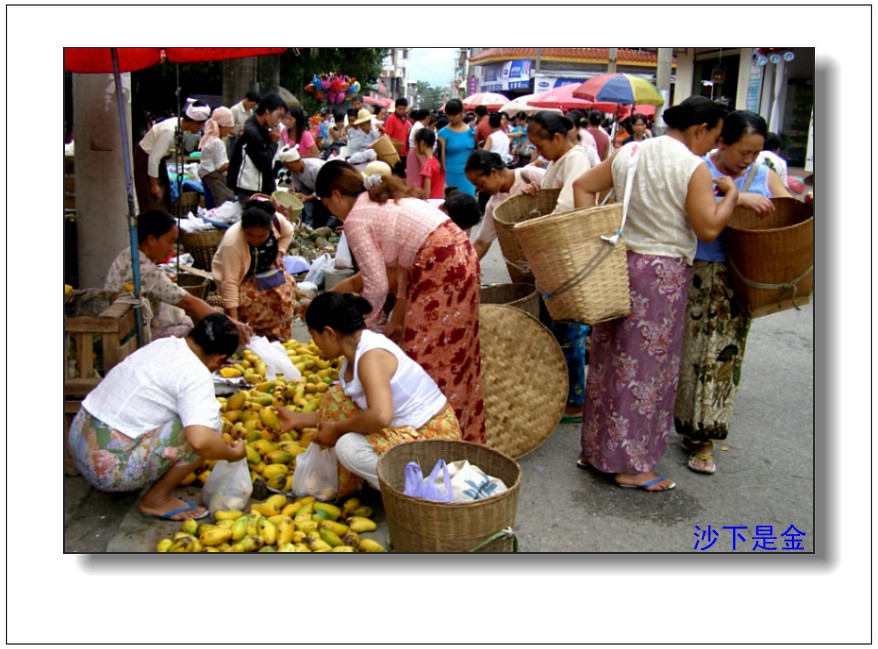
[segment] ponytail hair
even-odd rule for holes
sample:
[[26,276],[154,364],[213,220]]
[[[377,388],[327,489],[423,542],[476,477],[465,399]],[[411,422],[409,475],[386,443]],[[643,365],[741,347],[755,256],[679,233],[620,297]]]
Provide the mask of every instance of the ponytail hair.
[[230,356],[235,353],[240,343],[238,330],[227,315],[217,312],[213,312],[200,319],[186,337],[191,338],[206,354],[219,354],[225,356]]
[[421,194],[417,189],[408,185],[402,180],[394,176],[380,177],[367,188],[363,174],[348,162],[340,160],[332,160],[327,162],[321,167],[315,182],[315,192],[317,196],[323,198],[331,196],[333,191],[337,191],[343,195],[356,197],[367,190],[371,200],[379,204],[383,204],[390,200],[396,201],[402,198],[411,197],[420,198]]
[[727,115],[727,110],[721,105],[703,96],[693,96],[686,99],[680,104],[670,107],[661,114],[665,122],[670,128],[684,130],[694,125],[706,124],[711,130]]
[[363,297],[350,293],[344,293],[329,291],[316,296],[309,305],[305,315],[306,324],[308,328],[321,333],[328,327],[344,335],[349,335],[366,328],[364,316],[372,311],[371,304]]

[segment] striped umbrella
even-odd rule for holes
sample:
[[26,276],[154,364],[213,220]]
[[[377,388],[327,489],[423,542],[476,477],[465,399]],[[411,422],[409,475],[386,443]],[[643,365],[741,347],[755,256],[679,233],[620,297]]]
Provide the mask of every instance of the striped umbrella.
[[647,104],[661,107],[664,103],[664,99],[656,87],[647,80],[637,76],[623,73],[607,73],[589,79],[573,90],[573,96],[582,99],[599,102],[610,102],[629,105],[634,104]]

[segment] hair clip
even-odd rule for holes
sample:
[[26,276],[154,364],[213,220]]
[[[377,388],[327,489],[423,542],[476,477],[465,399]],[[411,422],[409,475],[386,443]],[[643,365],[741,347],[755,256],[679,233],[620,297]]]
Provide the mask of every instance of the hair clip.
[[382,176],[378,174],[371,174],[366,176],[364,180],[364,187],[368,190],[377,185],[381,184],[383,180]]

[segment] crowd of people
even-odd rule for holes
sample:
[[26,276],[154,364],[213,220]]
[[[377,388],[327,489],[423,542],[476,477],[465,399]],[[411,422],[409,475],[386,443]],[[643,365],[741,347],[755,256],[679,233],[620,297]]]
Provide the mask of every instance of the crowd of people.
[[[479,342],[480,262],[496,237],[493,212],[508,197],[558,189],[554,213],[591,207],[611,189],[619,198],[633,173],[625,232],[632,314],[594,326],[552,321],[543,305],[543,319],[563,349],[570,381],[564,422],[581,424],[581,451],[576,465],[608,475],[617,486],[659,493],[676,487],[674,481],[655,472],[673,430],[689,454],[689,469],[706,475],[717,471],[712,443],[727,439],[749,326],[748,313],[737,304],[725,260],[721,235],[736,205],[764,214],[775,208],[769,198],[788,196],[776,153],[763,151],[773,140],[762,117],[746,111],[730,112],[706,97],[692,97],[664,111],[665,134],[653,135],[648,118],[635,113],[610,136],[602,113],[539,111],[532,115],[466,110],[459,99],[448,100],[442,112],[410,107],[403,97],[389,111],[366,107],[358,95],[344,111],[324,111],[318,136],[310,133],[302,108],[288,105],[277,95],[248,95],[231,109],[189,104],[182,127],[202,134],[202,180],[213,201],[238,200],[243,208],[242,220],[228,229],[213,259],[213,275],[223,299],[224,320],[216,321],[215,310],[170,282],[156,267],[177,235],[175,222],[167,213],[167,158],[173,146],[171,124],[158,122],[136,149],[141,274],[147,296],[182,307],[196,325],[186,340],[193,384],[205,381],[196,359],[210,369],[253,333],[283,340],[292,337],[292,320],[301,315],[322,352],[346,358],[339,387],[328,393],[318,413],[284,417],[284,426],[319,426],[318,443],[336,447],[348,480],[377,486],[375,467],[379,454],[416,434],[485,443],[485,418]],[[201,429],[208,425],[205,404],[166,414],[176,423],[144,417],[130,421],[112,410],[110,395],[151,356],[141,350],[108,376],[74,423],[76,457],[96,487],[114,489],[125,483],[126,471],[91,466],[99,443],[153,436],[140,445],[178,446],[179,460],[155,464],[145,475],[157,481],[140,505],[144,513],[175,519],[202,516],[203,510],[172,499],[167,487],[200,457],[237,457],[241,450],[200,442]],[[302,218],[311,225],[333,218],[347,240],[357,273],[304,308],[295,282],[281,260],[295,228],[271,196],[277,189],[294,191],[311,207]],[[114,264],[107,284],[117,288],[131,281],[131,257],[123,252]],[[221,347],[204,330],[207,321],[224,333]],[[396,156],[375,148],[379,139],[389,140]],[[182,384],[157,386],[171,399]],[[131,394],[131,409],[142,410],[138,394]],[[173,479],[155,472],[173,467]]]

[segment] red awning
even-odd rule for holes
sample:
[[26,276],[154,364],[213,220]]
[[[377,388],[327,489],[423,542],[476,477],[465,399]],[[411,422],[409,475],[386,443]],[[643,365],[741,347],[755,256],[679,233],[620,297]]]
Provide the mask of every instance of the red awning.
[[[283,53],[288,48],[164,48],[164,53],[167,60],[174,63],[195,63]],[[113,69],[111,56],[109,47],[93,48],[64,48],[64,70],[79,73],[112,73]],[[158,47],[146,48],[135,48],[117,47],[120,72],[129,72],[141,70],[161,62],[163,49]]]

